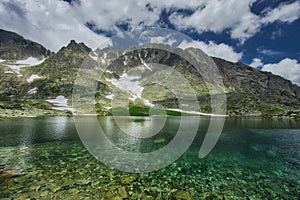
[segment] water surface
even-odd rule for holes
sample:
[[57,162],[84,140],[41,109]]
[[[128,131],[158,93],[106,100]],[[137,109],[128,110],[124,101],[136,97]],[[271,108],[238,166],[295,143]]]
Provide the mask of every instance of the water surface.
[[[227,118],[221,137],[212,152],[203,159],[198,159],[198,153],[207,129],[209,118],[201,118],[201,123],[197,136],[188,151],[179,159],[167,167],[150,173],[134,174],[118,171],[105,166],[91,155],[82,144],[76,131],[73,119],[69,117],[48,117],[46,118],[27,118],[7,119],[0,122],[0,163],[6,163],[7,168],[20,176],[0,179],[0,199],[24,198],[50,199],[177,199],[180,195],[186,197],[190,196],[195,199],[298,199],[300,192],[300,125],[298,121],[282,120],[270,120],[258,118]],[[99,122],[105,129],[111,141],[125,150],[140,152],[150,152],[161,148],[174,138],[180,119],[176,117],[169,117],[162,131],[151,138],[137,139],[132,136],[124,135],[111,117],[100,117]],[[155,126],[151,120],[139,117],[134,119],[128,126],[128,130],[139,133],[135,125],[148,127]]]

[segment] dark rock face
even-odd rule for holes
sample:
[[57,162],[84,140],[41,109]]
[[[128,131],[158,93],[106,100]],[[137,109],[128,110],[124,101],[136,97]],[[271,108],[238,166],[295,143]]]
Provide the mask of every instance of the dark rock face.
[[256,99],[266,100],[271,103],[278,103],[290,106],[296,105],[300,105],[300,87],[291,83],[290,81],[269,72],[260,71],[241,63],[233,63],[217,58],[212,58],[218,67],[223,78],[224,85],[230,87],[234,87],[237,93],[243,94]]
[[18,60],[25,59],[31,56],[34,57],[44,57],[48,56],[51,52],[41,45],[35,42],[30,41],[25,39],[21,36],[15,33],[7,31],[0,29],[0,57],[1,59],[10,60]]

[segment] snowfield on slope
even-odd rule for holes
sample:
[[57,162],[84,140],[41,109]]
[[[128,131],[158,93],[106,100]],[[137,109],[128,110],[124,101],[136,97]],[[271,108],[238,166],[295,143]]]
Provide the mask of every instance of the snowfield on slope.
[[68,98],[67,100],[64,96],[60,95],[61,96],[58,96],[54,99],[50,99],[46,100],[47,102],[52,103],[54,104],[54,108],[53,106],[52,109],[57,110],[61,110],[61,111],[65,110],[73,112],[74,110],[75,112],[74,108],[70,107],[69,108],[67,104]]
[[11,64],[4,64],[7,66],[12,70],[16,72],[19,76],[23,76],[20,73],[21,68],[33,66],[38,65],[44,62],[46,58],[45,58],[41,60],[38,59],[33,57],[30,57],[24,60],[19,60]]

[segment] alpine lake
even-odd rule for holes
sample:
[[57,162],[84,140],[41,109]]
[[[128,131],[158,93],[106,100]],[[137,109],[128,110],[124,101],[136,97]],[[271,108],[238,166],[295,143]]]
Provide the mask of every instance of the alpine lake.
[[[285,119],[266,119],[255,117],[226,118],[223,130],[217,143],[211,152],[201,160],[198,155],[209,125],[210,117],[201,117],[197,134],[188,150],[176,161],[165,167],[152,172],[136,173],[123,172],[107,166],[91,155],[81,141],[75,126],[73,117],[58,116],[56,117],[21,118],[8,118],[0,121],[0,162],[3,168],[0,174],[0,199],[115,199],[143,199],[147,200],[156,199],[252,199],[300,199],[300,121]],[[150,152],[161,148],[168,144],[174,137],[180,122],[180,117],[170,116],[159,133],[149,138],[139,138],[134,140],[121,134],[113,117],[98,117],[99,124],[109,127],[110,140],[121,148],[138,152]],[[141,130],[133,128],[135,125],[144,126],[148,125],[155,126],[155,120],[151,120],[151,117],[132,117],[132,132]],[[85,117],[85,121],[91,119],[96,117]],[[117,159],[113,155],[110,159]]]

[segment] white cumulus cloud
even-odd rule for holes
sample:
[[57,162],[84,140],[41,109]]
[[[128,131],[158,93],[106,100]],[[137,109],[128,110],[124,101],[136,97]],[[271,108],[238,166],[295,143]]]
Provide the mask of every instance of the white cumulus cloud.
[[264,17],[262,21],[265,23],[271,23],[277,21],[286,22],[290,23],[296,20],[300,17],[300,2],[298,1],[295,2],[290,4],[282,4],[278,7],[272,10],[267,13],[266,17]]
[[281,76],[286,79],[290,80],[295,84],[300,85],[300,64],[297,60],[289,58],[285,58],[278,63],[270,64],[265,64],[262,69],[264,71],[272,72],[274,74]]
[[172,23],[179,29],[186,29],[191,28],[200,33],[210,31],[218,33],[228,30],[232,38],[240,39],[242,42],[256,34],[264,26],[275,21],[291,23],[300,17],[300,3],[299,1],[289,4],[282,4],[278,7],[273,9],[268,9],[262,16],[254,14],[251,10],[251,7],[255,0],[242,0],[244,1],[230,0],[223,1],[217,0],[212,0],[208,1],[202,1],[198,9],[190,16],[185,16],[180,13],[173,13],[169,18]]
[[63,46],[69,43],[70,39],[74,39],[78,42],[83,42],[92,48],[96,48],[102,42],[107,40],[107,38],[93,32],[86,27],[78,14],[67,2],[61,1],[44,1],[28,0],[24,1],[18,0],[4,0],[0,2],[0,28],[13,31],[18,33],[24,37],[40,43],[51,50],[56,51]]
[[255,68],[263,66],[263,64],[262,60],[258,58],[255,58],[251,61],[253,62],[249,65],[254,68]]
[[217,44],[215,42],[211,41],[209,41],[208,45],[207,43],[200,41],[194,41],[190,42],[184,41],[177,47],[184,49],[191,47],[198,48],[200,49],[208,55],[224,59],[232,62],[236,62],[240,60],[243,54],[235,52],[233,48],[232,47],[228,45],[223,43]]
[[[1,0],[0,5],[0,28],[8,30],[14,31],[29,39],[36,41],[55,51],[73,39],[79,42],[83,42],[95,49],[106,37],[95,33],[85,26],[88,23],[93,25],[95,30],[118,32],[118,24],[124,25],[125,23],[128,27],[149,26],[157,26],[163,11],[170,13],[169,19],[172,24],[179,29],[193,29],[200,33],[210,31],[216,33],[228,32],[233,39],[238,39],[242,42],[256,34],[262,27],[275,22],[290,23],[300,18],[300,2],[296,1],[292,3],[283,3],[277,7],[272,9],[268,8],[258,15],[252,12],[251,7],[256,0],[196,0],[192,1],[172,0],[168,0],[164,1],[158,0],[149,1],[145,0],[129,0],[125,1],[113,0],[94,0],[75,2],[70,4],[64,1],[54,0]],[[192,15],[185,15],[178,10],[186,10],[192,11]]]

